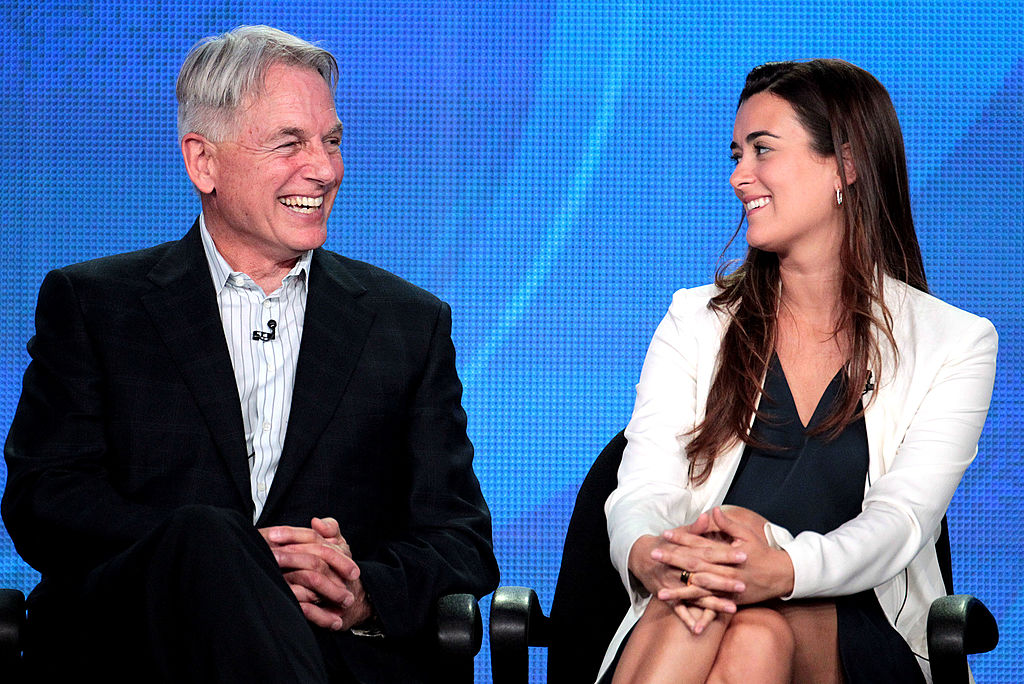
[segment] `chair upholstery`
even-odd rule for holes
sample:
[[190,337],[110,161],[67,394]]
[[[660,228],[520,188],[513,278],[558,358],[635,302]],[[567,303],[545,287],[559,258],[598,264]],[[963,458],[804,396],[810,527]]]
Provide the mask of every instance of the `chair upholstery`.
[[[569,524],[550,615],[545,616],[533,588],[502,586],[492,596],[490,619],[490,641],[493,684],[518,684],[529,680],[529,647],[548,647],[548,684],[593,684],[604,653],[630,602],[608,555],[609,544],[603,504],[616,485],[616,474],[626,441],[621,431],[603,449],[581,486]],[[963,684],[969,681],[966,655],[991,651],[999,641],[995,619],[981,601],[967,594],[938,598],[931,607],[928,619],[928,638],[933,684]],[[936,548],[948,592],[952,592],[951,556],[945,519]]]

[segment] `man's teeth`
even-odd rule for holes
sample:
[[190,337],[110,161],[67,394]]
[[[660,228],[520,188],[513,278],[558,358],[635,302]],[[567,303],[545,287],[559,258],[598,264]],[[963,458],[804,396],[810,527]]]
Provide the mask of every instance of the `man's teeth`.
[[318,209],[323,203],[323,197],[289,196],[280,199],[280,202],[291,209],[303,213],[312,213]]
[[771,197],[761,197],[750,201],[744,204],[745,210],[748,212],[766,205],[771,201]]

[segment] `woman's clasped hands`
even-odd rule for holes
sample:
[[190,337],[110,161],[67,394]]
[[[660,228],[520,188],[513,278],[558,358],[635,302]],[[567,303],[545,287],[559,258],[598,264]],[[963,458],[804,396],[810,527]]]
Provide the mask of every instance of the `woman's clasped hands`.
[[738,606],[756,603],[786,595],[792,590],[793,569],[787,553],[768,546],[763,532],[765,519],[751,510],[728,506],[703,513],[692,523],[667,530],[660,536],[647,535],[637,540],[630,552],[629,566],[632,573],[656,599],[666,603],[694,634],[700,634],[718,615],[735,613]]

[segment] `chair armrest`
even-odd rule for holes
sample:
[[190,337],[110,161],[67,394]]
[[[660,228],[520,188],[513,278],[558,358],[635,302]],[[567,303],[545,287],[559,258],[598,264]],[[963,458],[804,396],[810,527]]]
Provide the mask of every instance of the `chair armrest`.
[[474,658],[481,648],[483,630],[481,615],[478,602],[474,595],[463,593],[443,596],[438,600],[436,614],[436,635],[442,666],[447,673],[446,681],[472,683],[474,679]]
[[937,598],[931,605],[928,616],[927,627],[930,666],[934,684],[962,684],[969,680],[966,655],[986,652],[995,648],[998,642],[998,628],[994,617],[981,601],[970,595],[954,595]]
[[471,659],[479,652],[482,641],[482,619],[477,599],[471,594],[453,594],[440,597],[437,607],[437,641],[442,653],[455,657],[466,657]]
[[0,672],[11,672],[20,665],[22,639],[25,622],[25,597],[21,591],[14,589],[0,589]]
[[489,628],[491,655],[492,684],[509,684],[529,681],[529,646],[549,646],[549,619],[542,611],[535,591],[527,587],[506,586],[497,589],[492,597]]

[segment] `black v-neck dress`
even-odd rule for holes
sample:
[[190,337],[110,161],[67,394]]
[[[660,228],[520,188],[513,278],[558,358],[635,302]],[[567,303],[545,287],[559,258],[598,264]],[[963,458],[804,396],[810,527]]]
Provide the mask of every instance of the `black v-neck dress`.
[[[788,529],[794,536],[804,531],[828,533],[861,513],[869,456],[866,430],[863,417],[849,424],[835,440],[807,433],[823,420],[842,392],[845,375],[843,370],[836,374],[822,396],[807,427],[802,425],[786,378],[778,358],[774,354],[766,374],[764,391],[751,432],[756,440],[774,448],[764,449],[747,446],[724,502],[753,510],[772,522]],[[910,648],[887,620],[872,589],[854,595],[836,598],[838,637],[841,662],[847,684],[924,683],[924,677]]]

